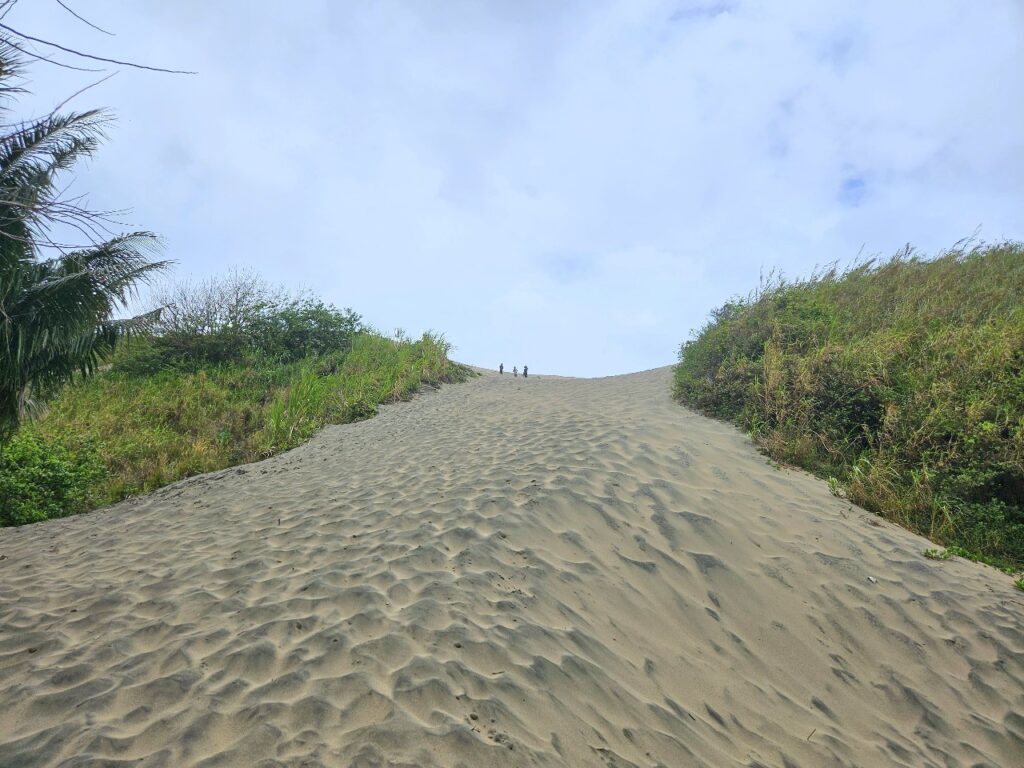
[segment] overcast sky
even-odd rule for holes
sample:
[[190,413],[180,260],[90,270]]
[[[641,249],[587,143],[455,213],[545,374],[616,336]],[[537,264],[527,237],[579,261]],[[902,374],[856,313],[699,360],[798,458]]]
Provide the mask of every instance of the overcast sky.
[[[725,299],[756,287],[761,270],[804,276],[818,264],[893,252],[908,242],[932,254],[977,231],[983,240],[1024,239],[1024,6],[1019,0],[725,2],[696,0],[350,2],[334,1],[63,0],[113,37],[87,27],[50,0],[21,0],[4,22],[20,31],[113,58],[199,72],[172,76],[110,66],[120,74],[75,99],[66,109],[110,106],[119,116],[108,143],[76,176],[73,192],[86,192],[96,208],[130,208],[129,224],[161,233],[179,275],[206,276],[244,265],[292,288],[307,287],[340,306],[352,306],[380,330],[443,331],[462,361],[490,367],[528,364],[533,372],[597,377],[674,363],[679,344]],[[21,117],[52,106],[99,76],[35,63],[29,73],[33,97],[20,101]]]

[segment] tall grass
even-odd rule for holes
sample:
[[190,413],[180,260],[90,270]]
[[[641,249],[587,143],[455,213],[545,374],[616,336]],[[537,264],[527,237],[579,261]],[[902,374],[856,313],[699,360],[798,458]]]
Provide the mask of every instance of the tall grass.
[[100,375],[42,395],[49,399],[47,415],[0,443],[0,525],[20,524],[74,513],[153,489],[188,476],[252,461],[298,445],[326,424],[348,422],[374,415],[379,404],[407,398],[420,386],[467,378],[469,370],[448,360],[449,345],[442,336],[428,333],[416,342],[402,334],[389,339],[366,328],[352,309],[341,310],[308,292],[292,293],[273,287],[252,271],[234,270],[220,277],[164,284],[158,292],[153,314],[160,317],[151,334],[118,347]]
[[449,345],[440,335],[426,334],[417,341],[391,339],[366,331],[353,336],[349,349],[283,363],[279,358],[256,357],[248,361],[159,370],[155,373],[135,373],[137,366],[115,364],[112,370],[64,389],[50,404],[45,417],[24,429],[33,436],[13,444],[24,454],[40,441],[70,455],[97,456],[102,470],[79,471],[74,477],[88,477],[88,488],[76,488],[72,505],[48,505],[46,513],[20,515],[17,520],[0,515],[0,524],[17,524],[115,502],[131,495],[149,491],[185,477],[259,459],[301,444],[327,423],[345,423],[373,416],[379,404],[407,398],[423,385],[466,379],[469,370],[448,360]]
[[777,460],[801,466],[833,480],[852,501],[938,541],[1003,564],[1024,566],[1024,244],[1004,244],[954,249],[928,261],[908,249],[887,261],[866,263],[844,272],[833,268],[801,281],[768,280],[750,297],[735,300],[714,311],[708,324],[681,348],[674,383],[675,397],[703,412],[741,424]]

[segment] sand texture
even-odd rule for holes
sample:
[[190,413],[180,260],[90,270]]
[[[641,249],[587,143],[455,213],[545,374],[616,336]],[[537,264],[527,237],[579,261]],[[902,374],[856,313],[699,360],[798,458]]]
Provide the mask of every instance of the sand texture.
[[195,478],[101,512],[0,532],[0,766],[362,766],[669,766],[865,766],[1024,766],[1024,595],[996,570],[959,560],[938,563],[921,557],[929,542],[831,496],[822,482],[802,473],[774,468],[736,431],[671,403],[668,368],[626,376],[592,380],[488,375],[389,407],[375,420],[328,429],[298,450],[257,464]]

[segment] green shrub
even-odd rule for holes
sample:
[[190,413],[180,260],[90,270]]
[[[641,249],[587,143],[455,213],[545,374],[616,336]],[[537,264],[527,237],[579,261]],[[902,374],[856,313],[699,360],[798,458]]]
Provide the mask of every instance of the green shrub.
[[20,525],[73,514],[84,511],[94,502],[96,486],[105,476],[105,469],[95,448],[87,442],[70,451],[61,441],[44,439],[31,428],[22,427],[0,450],[0,526]]
[[169,367],[195,371],[209,364],[254,363],[266,359],[291,362],[310,357],[350,351],[354,336],[362,330],[361,317],[351,309],[340,310],[308,293],[290,294],[269,285],[255,273],[236,270],[225,275],[198,282],[183,281],[164,286],[153,298],[163,307],[156,334],[152,338],[126,347],[114,361],[115,370],[145,376]]
[[313,297],[302,295],[266,307],[253,321],[248,330],[250,347],[270,356],[278,357],[285,360],[295,360],[308,356],[318,356],[350,350],[354,336],[362,329],[360,316],[351,309],[340,310]]
[[843,273],[833,268],[800,282],[770,279],[752,296],[727,302],[695,337],[682,345],[674,380],[674,395],[704,413],[731,420],[747,429],[773,458],[810,469],[833,482],[850,500],[949,546],[958,546],[994,562],[1024,564],[1024,245],[1006,243],[992,246],[953,250],[932,260],[921,259],[908,249],[884,263],[867,262]]
[[111,359],[111,369],[115,372],[133,376],[147,376],[154,375],[170,367],[170,363],[163,351],[158,346],[155,339],[151,336],[141,336],[123,342],[115,351]]

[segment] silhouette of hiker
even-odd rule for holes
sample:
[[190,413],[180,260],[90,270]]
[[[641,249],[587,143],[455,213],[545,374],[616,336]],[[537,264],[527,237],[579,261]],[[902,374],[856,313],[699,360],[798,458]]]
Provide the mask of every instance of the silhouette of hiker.
[[518,376],[518,371],[516,367],[514,365],[513,370],[513,375],[514,377]]
[[499,374],[503,374],[503,363],[502,363],[500,364],[499,365]]
[[523,371],[523,377],[526,378],[528,374],[528,367],[525,365],[524,364]]

